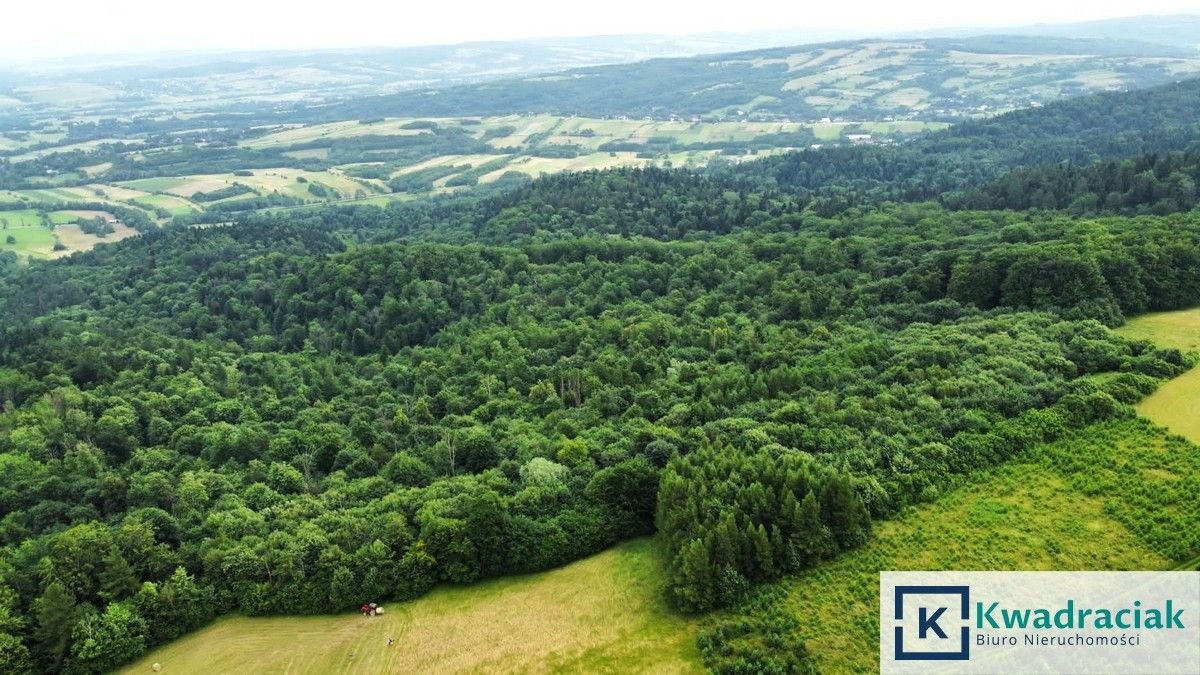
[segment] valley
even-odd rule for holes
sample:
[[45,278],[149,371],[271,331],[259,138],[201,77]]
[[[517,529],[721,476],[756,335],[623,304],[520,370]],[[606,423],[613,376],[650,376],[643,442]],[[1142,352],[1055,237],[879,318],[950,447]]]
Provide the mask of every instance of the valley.
[[[949,124],[917,122],[817,123],[720,122],[595,119],[546,115],[516,115],[491,118],[384,119],[377,121],[255,127],[226,152],[244,158],[220,161],[221,173],[182,174],[207,154],[204,141],[189,150],[169,146],[148,150],[154,143],[151,134],[89,144],[38,142],[39,151],[10,156],[12,171],[27,172],[27,163],[46,160],[62,168],[18,181],[29,187],[0,190],[0,223],[25,228],[7,248],[31,257],[57,257],[132,233],[125,223],[116,237],[86,239],[70,233],[68,209],[118,207],[139,216],[140,229],[173,224],[228,222],[240,214],[337,205],[377,205],[449,194],[499,182],[520,182],[559,172],[654,166],[698,169],[715,162],[734,163],[802,148],[841,143],[864,137],[877,144],[894,143]],[[142,168],[154,156],[172,159],[159,169]]]

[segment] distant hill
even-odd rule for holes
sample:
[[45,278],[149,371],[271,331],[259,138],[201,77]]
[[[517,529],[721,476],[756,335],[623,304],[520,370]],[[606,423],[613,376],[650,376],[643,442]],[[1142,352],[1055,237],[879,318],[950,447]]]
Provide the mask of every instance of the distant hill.
[[1138,16],[1065,24],[1039,24],[1019,27],[1004,32],[1024,35],[1040,35],[1064,37],[1132,40],[1184,47],[1200,51],[1200,15]]
[[111,55],[76,57],[6,65],[0,70],[0,113],[6,97],[12,98],[8,105],[50,106],[61,105],[157,107],[219,107],[247,102],[322,103],[355,97],[561,71],[572,68],[776,46],[802,39],[822,41],[847,35],[826,31],[795,33],[715,34],[675,36],[646,34],[465,43],[461,44],[381,48]]
[[[486,92],[487,99],[468,106],[450,96],[448,105],[424,105],[450,115],[483,108],[492,112],[549,112],[545,99],[567,93],[559,108],[586,112],[622,106],[618,114],[656,115],[669,108],[692,114],[735,115],[737,111],[813,115],[872,112],[871,117],[944,109],[967,110],[982,105],[1024,107],[1028,102],[1099,90],[1163,83],[1179,73],[1195,72],[1192,68],[1154,59],[1200,59],[1200,14],[1163,17],[1145,16],[1078,23],[1019,26],[984,31],[977,28],[927,30],[885,35],[872,31],[784,27],[766,31],[682,35],[630,34],[379,48],[71,56],[28,62],[0,63],[0,115],[66,110],[106,115],[165,110],[328,104],[352,99],[505,80],[509,101],[498,98],[494,90],[458,91],[467,98]],[[571,75],[582,92],[565,85],[529,87],[512,81],[571,70],[583,69]],[[708,66],[713,57],[699,57],[694,64],[640,64],[651,59],[684,59],[706,54],[722,54],[719,71]],[[613,90],[603,71],[590,70],[605,65],[629,65],[610,74],[617,80],[634,79],[623,89]],[[1014,58],[965,62],[949,50]],[[752,49],[753,72],[740,73],[739,53]],[[681,79],[679,88],[652,80],[658,75]],[[821,66],[831,71],[828,80],[811,80]],[[1072,56],[1069,63],[1055,63],[1049,56]],[[624,100],[599,106],[614,94]],[[977,37],[984,32],[1016,37]],[[657,95],[650,101],[641,89],[651,90]],[[525,94],[536,104],[521,106]]]
[[1058,99],[1102,91],[1136,89],[1180,80],[1200,73],[1200,54],[1176,47],[1123,40],[1077,39],[1018,36],[986,36],[961,38],[846,41],[687,58],[659,59],[621,65],[580,68],[559,73],[360,99],[322,110],[319,115],[334,119],[388,115],[446,116],[545,112],[566,115],[656,117],[699,117],[705,119],[819,119],[827,117],[861,120],[894,119],[950,119],[1034,106]]

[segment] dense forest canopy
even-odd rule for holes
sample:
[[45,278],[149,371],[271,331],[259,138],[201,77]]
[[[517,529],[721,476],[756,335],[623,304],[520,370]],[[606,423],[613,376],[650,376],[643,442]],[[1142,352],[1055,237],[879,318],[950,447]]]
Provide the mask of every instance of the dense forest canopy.
[[1167,213],[1192,210],[1198,202],[1200,179],[1200,148],[1186,152],[1173,152],[1149,154],[1131,159],[1108,160],[1091,164],[1079,164],[1066,161],[1058,164],[1017,169],[982,187],[942,197],[945,203],[960,208],[997,208],[1017,210],[1034,209],[1067,210],[1077,214],[1101,211],[1124,213]]
[[953,203],[963,202],[961,191],[980,188],[1008,171],[1023,167],[1038,167],[1065,162],[1082,165],[1100,161],[1125,160],[1136,156],[1197,150],[1200,145],[1200,109],[1195,104],[1200,95],[1200,78],[1132,94],[1108,93],[1059,102],[1036,109],[1023,110],[985,120],[969,121],[902,145],[887,147],[855,147],[802,151],[749,164],[737,172],[756,176],[780,186],[815,195],[822,202],[819,208],[828,213],[858,203],[885,200],[908,201],[943,197]]
[[[550,177],[497,194],[415,204],[254,217],[223,227],[165,229],[55,262],[0,262],[0,670],[106,671],[225,612],[308,613],[341,611],[372,599],[416,597],[435,585],[552,567],[657,529],[671,554],[670,599],[680,610],[700,611],[736,602],[755,583],[804,569],[865,541],[874,521],[941,494],[969,474],[1093,421],[1128,413],[1127,406],[1191,364],[1181,352],[1118,338],[1105,328],[1135,313],[1186,307],[1200,297],[1200,224],[1176,176],[1194,177],[1198,83],[1192,82],[1133,96],[1103,96],[998,118],[901,147],[803,154],[707,171],[625,170]],[[1029,180],[1053,186],[1054,203],[1012,201]],[[1103,190],[1122,197],[1065,213],[1047,210]],[[1146,172],[1171,193],[1138,192]]]

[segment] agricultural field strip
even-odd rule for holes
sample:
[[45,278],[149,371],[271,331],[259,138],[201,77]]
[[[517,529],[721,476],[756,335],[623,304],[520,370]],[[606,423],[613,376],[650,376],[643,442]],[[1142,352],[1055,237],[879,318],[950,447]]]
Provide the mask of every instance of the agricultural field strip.
[[[327,140],[329,144],[365,136],[416,134],[422,130],[405,130],[400,127],[417,122],[431,122],[439,125],[468,129],[476,139],[497,129],[514,128],[511,133],[490,139],[490,144],[499,150],[512,144],[523,145],[531,135],[550,133],[545,143],[557,145],[598,145],[605,142],[643,143],[654,137],[670,137],[682,144],[702,142],[745,142],[766,134],[791,133],[828,125],[818,122],[766,122],[758,121],[712,122],[673,120],[649,120],[564,117],[549,115],[511,115],[499,117],[473,118],[397,118],[368,123],[346,122],[297,127],[242,141],[239,146],[261,150],[291,148],[297,145],[319,144]],[[857,127],[869,128],[868,133],[913,133],[944,128],[949,124],[908,121],[883,122],[840,121],[837,126],[852,134]],[[468,120],[477,124],[465,124]]]

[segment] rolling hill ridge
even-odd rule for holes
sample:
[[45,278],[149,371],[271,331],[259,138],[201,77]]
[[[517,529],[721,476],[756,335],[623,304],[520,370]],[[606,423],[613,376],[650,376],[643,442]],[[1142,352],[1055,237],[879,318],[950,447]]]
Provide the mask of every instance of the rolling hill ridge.
[[948,119],[1040,105],[1056,99],[1100,91],[1134,89],[1175,81],[1200,73],[1200,53],[1185,48],[1114,40],[986,36],[969,38],[877,39],[839,42],[685,58],[648,60],[634,64],[581,68],[550,75],[412,92],[400,95],[360,99],[321,112],[341,118],[378,114],[403,115],[503,114],[545,111],[565,115],[780,119],[817,119],[837,116],[858,119]]

